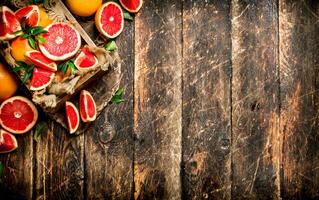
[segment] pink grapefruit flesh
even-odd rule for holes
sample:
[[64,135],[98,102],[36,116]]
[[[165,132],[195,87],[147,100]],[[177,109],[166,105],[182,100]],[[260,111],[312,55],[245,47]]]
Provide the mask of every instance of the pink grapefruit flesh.
[[74,62],[75,66],[80,70],[90,69],[95,68],[98,64],[98,60],[95,55],[91,52],[90,52],[88,48],[83,48],[79,55],[76,58]]
[[27,25],[32,26],[38,26],[40,21],[40,12],[38,6],[34,5],[28,5],[30,6],[26,6],[16,11],[15,14],[16,18],[20,21],[24,18]]
[[82,90],[80,96],[79,109],[80,107],[80,115],[83,122],[91,122],[95,120],[97,115],[96,106],[95,102],[92,96],[88,91],[84,90]]
[[67,23],[62,22],[60,23],[54,23],[45,28],[48,32],[41,35],[45,40],[45,44],[39,44],[40,51],[48,58],[54,61],[59,61],[66,60],[74,56],[80,48],[81,44],[81,38],[79,32],[71,25]]
[[44,56],[41,52],[37,51],[33,50],[35,51],[27,51],[25,56],[31,63],[40,68],[50,71],[57,71],[57,64],[53,61]]
[[51,84],[54,78],[55,74],[56,73],[40,68],[35,68],[33,71],[30,87],[31,92],[32,91],[36,91],[44,89]]
[[17,31],[21,30],[21,28],[20,24],[18,20],[15,16],[12,10],[5,6],[2,6],[0,10],[0,40],[9,40],[14,38],[20,34],[13,34]]
[[120,0],[120,4],[128,11],[133,13],[137,13],[141,8],[143,3],[143,0]]
[[108,2],[104,4],[98,9],[98,10],[95,17],[95,23],[97,27],[97,28],[101,34],[108,38],[115,38],[122,32],[124,25],[124,18],[122,9],[117,3],[113,2]]
[[0,129],[0,153],[8,153],[14,151],[18,146],[17,140],[16,140],[15,136],[8,132],[2,129]]
[[18,134],[22,134],[27,132],[32,129],[36,122],[38,117],[38,112],[36,108],[33,103],[24,97],[20,96],[16,96],[8,99],[1,104],[0,109],[0,124],[3,128],[12,133]]
[[71,134],[76,132],[79,126],[80,120],[79,113],[77,109],[74,104],[68,101],[67,101],[65,105],[66,105],[66,115],[68,123],[69,131]]

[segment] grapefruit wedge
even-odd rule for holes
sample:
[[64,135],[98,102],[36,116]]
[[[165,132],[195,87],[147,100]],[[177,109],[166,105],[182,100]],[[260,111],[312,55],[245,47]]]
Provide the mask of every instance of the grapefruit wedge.
[[30,88],[31,91],[36,91],[41,90],[45,88],[51,84],[53,80],[54,79],[55,73],[41,68],[35,68],[33,71]]
[[96,54],[91,53],[87,47],[83,48],[79,55],[76,58],[74,62],[75,66],[79,69],[77,70],[83,71],[89,69],[95,68],[98,64],[98,60],[95,55]]
[[15,136],[8,132],[2,129],[0,129],[0,153],[8,153],[14,151],[18,146],[17,140],[16,140]]
[[33,128],[38,118],[38,112],[36,108],[32,102],[24,97],[20,96],[16,96],[8,99],[1,104],[0,109],[0,125],[6,130],[12,133],[18,134],[22,134],[27,132]]
[[68,23],[61,22],[59,23],[54,23],[45,28],[48,32],[41,35],[45,40],[45,44],[39,44],[40,51],[48,58],[54,61],[59,61],[66,60],[74,56],[80,48],[81,44],[81,38],[79,33],[73,26]]
[[91,122],[95,120],[97,115],[96,106],[95,102],[92,96],[88,91],[84,90],[82,90],[80,96],[79,109],[80,107],[80,115],[83,122]]
[[38,26],[40,22],[40,11],[38,6],[34,5],[28,5],[16,11],[15,14],[16,17],[21,23],[22,19],[25,19],[25,23],[29,26],[33,27],[34,26]]
[[95,23],[97,28],[101,34],[108,38],[115,38],[122,32],[124,25],[124,18],[122,9],[117,3],[113,2],[108,2],[104,4],[98,9],[98,10],[95,16]]
[[80,121],[79,113],[77,109],[74,104],[68,101],[67,101],[65,105],[66,105],[66,115],[68,123],[69,131],[71,134],[77,131],[78,127],[79,127]]
[[20,34],[16,34],[14,33],[20,30],[21,30],[21,26],[18,20],[15,16],[14,12],[7,7],[6,6],[2,6],[0,9],[0,40],[9,40],[14,38]]
[[41,52],[34,50],[32,51],[27,51],[25,56],[30,62],[36,66],[49,71],[57,71],[57,64],[53,61],[44,56]]
[[136,13],[141,9],[143,2],[143,0],[120,0],[120,4],[128,11],[132,13]]

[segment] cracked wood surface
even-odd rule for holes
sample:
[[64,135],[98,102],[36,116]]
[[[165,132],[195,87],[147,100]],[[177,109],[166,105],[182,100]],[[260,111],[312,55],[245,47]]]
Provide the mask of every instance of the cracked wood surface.
[[121,85],[125,90],[125,103],[118,105],[109,105],[84,135],[71,136],[62,128],[50,120],[48,133],[43,135],[38,143],[33,141],[32,133],[17,137],[20,149],[10,154],[0,155],[0,160],[6,166],[0,189],[1,199],[229,199],[319,199],[319,193],[318,85],[319,39],[319,2],[312,0],[174,0],[153,1],[144,1],[144,7],[131,24],[127,22],[123,33],[117,41],[123,62],[123,77]]

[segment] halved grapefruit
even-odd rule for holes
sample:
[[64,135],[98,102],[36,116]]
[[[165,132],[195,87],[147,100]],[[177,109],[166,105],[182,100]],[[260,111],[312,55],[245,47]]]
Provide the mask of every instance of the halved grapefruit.
[[25,56],[26,56],[29,61],[36,66],[49,71],[57,71],[57,64],[53,61],[44,56],[41,52],[34,50],[32,51],[27,51]]
[[22,134],[27,132],[33,128],[38,118],[38,112],[36,108],[32,102],[24,97],[20,96],[16,96],[8,99],[1,104],[0,109],[0,124],[3,128],[12,133],[18,134]]
[[2,129],[0,129],[0,153],[8,153],[14,151],[18,146],[17,140],[16,140],[15,136],[8,132]]
[[66,60],[74,56],[80,48],[81,46],[81,38],[79,33],[73,26],[68,23],[61,22],[59,23],[54,23],[45,28],[48,32],[41,35],[45,40],[45,44],[39,44],[40,51],[48,58],[54,61],[59,61]]
[[6,6],[2,6],[0,9],[0,40],[9,40],[14,38],[20,34],[22,33],[16,34],[14,33],[21,30],[21,26],[18,20],[15,16],[14,12],[7,7]]
[[80,53],[76,58],[74,62],[75,66],[81,71],[94,68],[98,65],[98,60],[95,55],[96,54],[91,53],[88,48],[86,48],[86,47],[82,49]]
[[72,133],[76,132],[79,126],[80,122],[79,112],[78,111],[74,104],[68,101],[67,101],[65,105],[66,105],[66,115],[68,122],[69,132]]
[[137,13],[140,9],[142,7],[143,1],[144,0],[120,0],[121,5],[128,11],[133,13]]
[[79,109],[80,107],[80,115],[83,122],[91,122],[95,120],[97,115],[96,106],[95,102],[92,96],[88,91],[84,90],[82,90],[80,96]]
[[35,68],[33,71],[30,88],[31,91],[36,91],[41,90],[45,88],[51,84],[54,78],[55,74],[56,73],[43,69],[39,68]]
[[26,24],[32,27],[34,26],[38,26],[40,22],[40,11],[38,6],[36,5],[29,5],[20,9],[15,12],[15,15],[20,22],[24,17]]
[[108,38],[114,38],[118,36],[122,31],[124,26],[124,18],[122,9],[117,3],[113,2],[108,2],[104,4],[98,9],[98,10],[95,16],[95,23],[97,28],[101,34]]

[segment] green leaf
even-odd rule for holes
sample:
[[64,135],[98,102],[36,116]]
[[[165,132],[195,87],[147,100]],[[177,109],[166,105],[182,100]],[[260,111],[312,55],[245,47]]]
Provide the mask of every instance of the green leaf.
[[125,19],[131,21],[135,20],[134,19],[133,16],[129,13],[125,11],[123,12],[124,18]]
[[25,74],[22,79],[22,82],[25,83],[31,78],[32,74],[33,73],[25,73]]
[[16,31],[12,34],[16,35],[20,34],[22,31],[23,30],[19,30],[17,31]]
[[24,39],[30,37],[30,35],[26,33],[25,33],[19,37],[22,39]]
[[35,4],[39,4],[43,3],[43,0],[33,0]]
[[12,69],[12,71],[16,73],[20,71],[25,70],[25,67],[21,66],[19,66]]
[[44,30],[44,28],[40,26],[35,26],[37,27],[32,28],[30,32],[31,32],[31,34],[35,36],[36,35],[44,33],[47,33],[49,31]]
[[62,72],[63,77],[66,73],[68,68],[68,64],[65,62],[61,64],[61,67],[60,69]]
[[115,51],[113,50],[117,49],[117,46],[114,40],[110,41],[105,45],[106,50],[111,51]]
[[33,49],[36,49],[36,45],[35,41],[32,37],[28,37],[28,41],[30,45]]
[[45,42],[45,39],[41,36],[37,36],[35,37],[38,42],[42,44],[46,43]]
[[119,88],[115,93],[111,100],[112,103],[119,104],[123,102],[125,101],[121,98],[123,98],[124,90],[123,88]]
[[16,61],[15,63],[19,66],[21,66],[25,68],[29,67],[28,66],[25,62],[21,61]]
[[43,121],[42,121],[38,123],[37,122],[36,128],[34,133],[33,138],[36,142],[39,142],[39,140],[42,134],[46,132],[48,128],[48,126],[47,122]]
[[70,67],[71,73],[73,75],[76,67],[75,66],[73,62],[71,61],[68,62],[68,67]]

